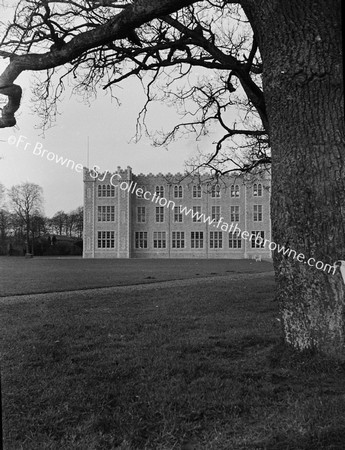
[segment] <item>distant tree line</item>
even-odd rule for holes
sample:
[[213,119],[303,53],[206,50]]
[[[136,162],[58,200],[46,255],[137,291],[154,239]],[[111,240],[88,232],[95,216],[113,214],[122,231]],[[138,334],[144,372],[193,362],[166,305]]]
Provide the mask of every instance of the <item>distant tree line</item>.
[[7,190],[0,183],[0,254],[13,256],[26,255],[79,255],[82,251],[83,217],[83,207],[81,206],[67,213],[61,210],[57,212],[51,217],[45,217],[43,210],[43,189],[37,184],[26,182],[13,186]]

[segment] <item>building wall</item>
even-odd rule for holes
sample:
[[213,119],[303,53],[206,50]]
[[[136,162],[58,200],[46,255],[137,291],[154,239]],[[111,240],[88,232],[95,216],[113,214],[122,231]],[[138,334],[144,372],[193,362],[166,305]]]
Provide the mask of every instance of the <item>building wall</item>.
[[[107,172],[99,174],[84,168],[84,248],[83,257],[88,258],[129,258],[131,255],[131,242],[130,238],[131,218],[131,207],[132,196],[126,192],[117,188],[111,189],[113,195],[109,196],[99,196],[99,190],[105,186],[111,188],[111,181],[112,174]],[[99,221],[98,207],[114,207],[114,221]],[[113,233],[111,240],[113,245],[105,248],[100,248],[99,243],[99,233]],[[121,177],[121,181],[130,183],[132,176],[131,169],[122,170],[118,167],[118,172]],[[115,184],[119,178],[113,176],[112,183]]]
[[[84,168],[84,257],[113,258],[248,258],[259,256],[270,259],[271,253],[268,248],[253,248],[251,240],[241,239],[229,243],[229,230],[234,229],[250,232],[264,232],[264,239],[271,239],[270,226],[270,179],[255,180],[256,185],[262,184],[262,195],[254,196],[254,183],[243,176],[224,177],[219,183],[220,196],[214,196],[215,182],[209,182],[205,179],[200,180],[180,174],[134,175],[130,167],[125,170],[119,168],[115,174],[99,174]],[[193,221],[192,214],[193,207],[200,207],[202,216],[201,222]],[[105,211],[111,215],[109,207],[113,207],[114,215],[111,221],[99,221]],[[181,213],[182,222],[176,220],[175,207],[182,207],[189,214]],[[193,189],[199,182],[201,187],[201,198],[193,197]],[[211,238],[214,232],[221,233],[222,241],[220,247],[220,242]],[[113,185],[111,196],[99,196],[99,190],[103,193]],[[238,196],[231,196],[231,186],[238,186]],[[195,237],[203,237],[202,248],[199,241],[192,240],[192,232]],[[114,235],[113,243],[101,238],[109,237],[109,232]],[[238,212],[231,210],[239,207],[239,218],[230,214]],[[177,191],[182,188],[182,197],[176,197]],[[254,217],[254,205],[258,205],[256,211],[257,217]],[[216,222],[209,224],[213,217]],[[239,247],[234,249],[234,243]]]

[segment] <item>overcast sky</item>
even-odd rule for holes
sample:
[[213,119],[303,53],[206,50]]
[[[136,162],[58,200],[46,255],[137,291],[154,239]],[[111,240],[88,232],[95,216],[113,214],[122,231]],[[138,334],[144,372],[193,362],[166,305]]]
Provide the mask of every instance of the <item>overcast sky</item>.
[[[21,107],[17,115],[17,126],[0,130],[0,182],[8,188],[13,185],[24,181],[35,182],[44,188],[45,212],[49,217],[59,210],[69,211],[82,204],[82,174],[60,165],[53,161],[47,161],[47,151],[43,157],[33,154],[33,149],[37,146],[57,155],[73,160],[77,164],[87,165],[87,139],[89,135],[89,163],[90,167],[96,164],[103,170],[115,171],[118,166],[124,167],[131,166],[134,173],[159,173],[173,173],[184,170],[184,162],[196,152],[197,145],[201,148],[207,145],[206,140],[198,144],[193,136],[170,145],[168,149],[154,148],[148,138],[144,138],[138,143],[130,142],[135,133],[135,123],[137,114],[144,102],[144,95],[138,81],[134,79],[125,83],[118,91],[122,103],[120,107],[103,91],[99,92],[98,98],[88,106],[79,97],[72,97],[68,91],[59,106],[60,114],[54,127],[47,130],[44,137],[37,127],[40,123],[40,118],[31,111],[30,73],[23,73],[18,80],[24,90]],[[176,116],[173,108],[156,103],[150,115],[150,123],[160,129],[174,123]],[[6,60],[2,60],[0,64],[1,72],[5,66]],[[25,143],[29,144],[25,150]]]
[[[138,79],[134,78],[127,80],[114,90],[121,103],[121,107],[103,90],[99,89],[97,98],[88,105],[83,103],[82,99],[71,95],[71,90],[68,86],[59,104],[59,114],[53,127],[45,131],[44,137],[39,127],[41,120],[33,111],[34,102],[31,87],[33,76],[31,72],[23,72],[16,81],[23,89],[22,105],[16,115],[17,125],[12,128],[0,129],[0,181],[7,189],[13,185],[27,181],[39,184],[44,190],[45,214],[50,217],[59,210],[70,211],[81,205],[83,200],[83,187],[82,174],[46,158],[49,154],[49,158],[59,157],[73,161],[77,165],[87,166],[87,144],[89,140],[89,167],[98,166],[103,170],[116,171],[118,166],[124,167],[131,166],[134,174],[145,173],[176,173],[185,171],[185,162],[199,152],[208,153],[214,150],[213,142],[218,140],[223,135],[216,132],[197,141],[195,135],[190,134],[165,148],[154,148],[149,137],[143,137],[137,144],[133,140],[137,116],[144,104],[146,99]],[[174,106],[169,106],[165,103],[153,103],[149,108],[148,122],[151,130],[168,130],[180,121]],[[0,8],[1,20],[11,23],[12,19],[11,11],[17,2],[12,1],[9,8]],[[46,151],[43,157],[32,152],[35,147]],[[0,59],[0,74],[7,65],[7,59]],[[229,120],[237,116],[237,112],[227,110]],[[0,95],[0,106],[7,97]],[[207,73],[206,79],[213,75]]]
[[[89,136],[89,166],[98,165],[103,170],[115,171],[118,166],[124,167],[131,166],[134,173],[162,173],[184,171],[184,162],[196,152],[197,144],[193,136],[175,143],[166,149],[153,147],[149,138],[143,138],[137,143],[131,142],[135,132],[136,117],[144,103],[145,97],[137,79],[129,80],[116,89],[116,94],[121,102],[120,108],[101,88],[96,100],[87,105],[83,103],[81,98],[72,97],[68,87],[59,108],[59,115],[55,124],[42,135],[42,130],[38,129],[40,118],[32,112],[31,73],[21,73],[17,81],[23,89],[22,105],[16,115],[17,125],[12,128],[0,129],[0,181],[7,189],[13,185],[27,181],[36,183],[43,187],[45,203],[44,207],[46,216],[50,216],[59,210],[69,211],[82,204],[83,185],[82,174],[51,161],[46,158],[48,152],[71,160],[78,164],[87,165],[87,142]],[[155,104],[149,117],[151,125],[158,130],[174,124],[177,118],[174,108],[170,108],[163,104]],[[11,21],[12,15],[11,11],[0,7],[0,19]],[[33,154],[33,150],[36,146],[47,150],[43,157]],[[0,73],[4,70],[8,61],[0,58]],[[200,148],[206,148],[207,140],[198,143]],[[7,100],[6,96],[0,96],[0,108],[2,100]]]

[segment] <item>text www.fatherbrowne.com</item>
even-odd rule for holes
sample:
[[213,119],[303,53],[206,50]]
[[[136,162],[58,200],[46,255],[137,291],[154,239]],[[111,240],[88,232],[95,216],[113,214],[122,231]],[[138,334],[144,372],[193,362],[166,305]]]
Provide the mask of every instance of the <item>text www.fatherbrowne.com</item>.
[[[223,217],[220,217],[218,221],[198,211],[194,211],[190,208],[179,206],[179,212],[185,216],[190,216],[198,222],[204,223],[228,233],[232,233],[233,237],[240,237],[251,242],[255,242],[255,248],[263,249],[267,248],[271,251],[276,251],[286,257],[291,257],[299,262],[326,272],[335,274],[338,267],[336,264],[331,265],[321,261],[317,261],[312,257],[308,258],[302,253],[298,253],[294,250],[276,243],[268,239],[264,239],[260,234],[250,233],[248,231],[240,229],[237,223],[230,223],[225,222]],[[152,193],[137,186],[137,183],[132,181],[129,183],[125,181],[120,182],[122,176],[118,173],[113,173],[110,179],[111,185],[129,193],[134,194],[138,197],[154,203],[172,210],[177,206],[173,200],[169,200],[156,193]],[[100,173],[98,172],[99,166],[94,166],[90,173],[91,177],[103,182],[108,172],[103,175],[102,180],[98,178]]]

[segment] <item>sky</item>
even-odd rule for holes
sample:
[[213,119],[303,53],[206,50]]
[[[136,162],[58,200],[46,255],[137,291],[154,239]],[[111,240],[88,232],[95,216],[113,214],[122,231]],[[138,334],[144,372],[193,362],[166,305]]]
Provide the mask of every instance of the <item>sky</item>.
[[[60,210],[68,212],[83,204],[83,185],[82,174],[75,169],[71,169],[72,163],[90,167],[97,165],[103,170],[116,171],[118,166],[124,167],[131,166],[134,174],[145,173],[176,173],[185,171],[185,162],[197,153],[198,149],[206,149],[211,143],[209,138],[199,142],[191,135],[164,148],[154,147],[149,137],[144,137],[138,142],[134,142],[136,119],[145,101],[143,90],[138,80],[134,78],[125,81],[116,91],[116,95],[120,101],[121,107],[104,91],[100,88],[96,99],[87,104],[82,99],[71,94],[71,88],[67,88],[59,104],[59,114],[54,125],[43,133],[40,127],[41,119],[33,111],[34,105],[32,92],[33,72],[23,72],[16,81],[23,89],[21,106],[16,115],[17,123],[15,127],[0,129],[0,183],[6,188],[28,181],[39,185],[43,188],[44,202],[44,212],[49,218]],[[152,129],[166,129],[177,123],[178,117],[174,108],[162,103],[156,103],[150,108],[149,121]],[[11,21],[11,11],[0,7],[1,19]],[[0,74],[8,64],[7,59],[0,59]],[[68,167],[55,161],[60,158],[71,160]],[[0,108],[8,98],[0,95]]]
[[[23,72],[15,82],[24,89],[20,109],[16,112],[17,126],[0,130],[0,181],[7,189],[16,184],[28,181],[39,185],[43,188],[45,215],[50,217],[60,210],[68,212],[83,204],[83,183],[81,171],[71,169],[71,165],[87,166],[91,168],[96,165],[103,171],[115,172],[118,166],[124,168],[131,166],[134,174],[145,173],[176,173],[185,171],[185,163],[200,152],[207,153],[214,151],[214,142],[222,136],[217,133],[212,133],[197,141],[195,135],[190,134],[164,147],[154,147],[150,138],[145,136],[138,142],[134,142],[136,119],[146,100],[142,87],[138,79],[133,77],[122,83],[115,91],[121,105],[117,104],[106,91],[99,89],[96,99],[87,104],[79,97],[72,95],[71,87],[67,86],[58,107],[59,113],[53,126],[44,132],[40,129],[41,119],[33,110],[35,104],[32,93],[33,72]],[[148,121],[151,130],[168,130],[181,121],[174,106],[156,102],[149,107]],[[0,8],[0,19],[11,22],[11,9]],[[0,59],[0,74],[7,65],[7,59]],[[69,167],[60,163],[64,160],[70,160]],[[0,95],[0,106],[7,97]],[[232,118],[233,113],[228,112]]]
[[[33,99],[32,91],[33,73],[23,72],[15,82],[24,89],[20,109],[16,112],[17,126],[0,130],[0,181],[7,189],[14,185],[28,181],[39,185],[43,188],[45,215],[50,217],[60,210],[68,212],[83,204],[83,183],[81,171],[71,169],[71,165],[87,166],[91,168],[96,165],[103,171],[115,172],[118,166],[124,168],[131,166],[134,174],[145,173],[170,173],[185,172],[185,162],[201,153],[209,154],[215,150],[214,142],[220,139],[224,134],[214,129],[212,133],[197,140],[195,135],[189,134],[165,147],[154,147],[150,138],[145,136],[138,142],[134,142],[136,120],[139,112],[145,104],[146,98],[139,80],[133,77],[124,81],[115,91],[121,105],[111,99],[110,94],[100,88],[96,98],[87,104],[79,97],[72,95],[71,87],[67,86],[58,107],[59,113],[53,126],[44,132],[40,129],[41,119],[33,110],[36,105]],[[151,130],[168,130],[181,121],[174,106],[163,103],[155,102],[149,106],[148,122]],[[0,19],[11,24],[13,7],[18,2],[9,2],[10,8],[0,7]],[[239,110],[227,111],[227,119],[235,120]],[[0,75],[7,65],[7,59],[0,59]],[[8,98],[0,95],[0,106]],[[61,164],[63,160],[70,161],[68,166]],[[206,79],[212,75],[207,72]]]
[[[141,86],[136,79],[127,81],[119,91],[120,107],[101,89],[96,99],[88,105],[83,103],[82,99],[71,95],[69,89],[64,95],[63,101],[59,104],[59,114],[53,127],[47,130],[43,136],[39,128],[40,119],[32,110],[32,94],[30,88],[30,73],[22,73],[17,81],[23,88],[22,104],[16,115],[17,123],[15,127],[0,130],[0,181],[7,189],[13,185],[27,181],[38,184],[43,187],[45,201],[44,205],[45,215],[50,216],[59,210],[70,211],[82,204],[83,187],[82,174],[72,168],[72,162],[86,166],[89,146],[89,167],[97,165],[103,170],[115,171],[118,166],[124,167],[131,166],[134,173],[175,173],[184,171],[185,161],[197,153],[197,148],[205,146],[208,142],[196,142],[195,137],[191,135],[186,139],[179,140],[166,148],[153,147],[151,140],[145,137],[135,144],[132,139],[135,134],[136,117],[144,103],[145,98]],[[172,125],[177,118],[174,109],[163,104],[155,104],[149,119],[152,127],[159,129]],[[68,168],[55,161],[59,157],[71,160]],[[4,69],[6,60],[1,60],[0,71]]]

